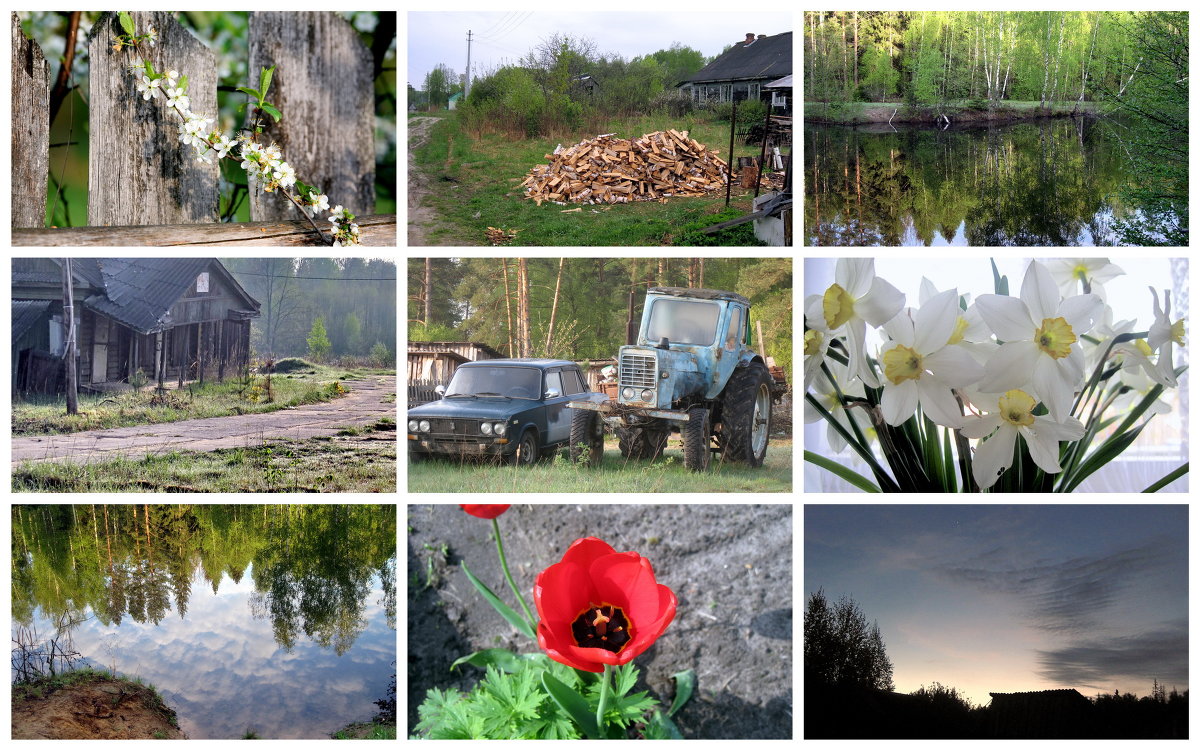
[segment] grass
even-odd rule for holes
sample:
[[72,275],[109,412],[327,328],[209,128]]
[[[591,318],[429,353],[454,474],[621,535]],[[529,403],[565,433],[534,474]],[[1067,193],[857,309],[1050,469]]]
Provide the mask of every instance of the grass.
[[31,681],[14,683],[12,687],[12,698],[14,703],[28,699],[40,699],[64,688],[101,681],[118,681],[144,690],[148,695],[150,708],[160,712],[174,727],[179,728],[175,711],[167,707],[157,687],[139,677],[123,677],[107,669],[88,666],[51,675],[46,675]]
[[116,459],[86,464],[63,462],[25,462],[12,469],[12,491],[21,492],[396,492],[396,445],[392,435],[396,426],[381,427],[382,421],[351,436],[274,442],[258,446],[202,452],[177,451],[135,460]]
[[391,373],[395,370],[359,369],[350,371],[305,363],[309,367],[271,375],[269,395],[266,376],[252,375],[248,381],[232,377],[221,383],[207,382],[203,385],[192,384],[157,395],[151,386],[138,391],[97,395],[80,395],[78,415],[65,415],[65,401],[60,397],[14,402],[12,413],[12,435],[62,434],[88,430],[174,422],[189,419],[265,413],[305,404],[329,401],[348,392],[340,381],[356,380],[374,374]]
[[[668,116],[625,118],[608,122],[603,130],[574,133],[563,137],[516,140],[497,134],[485,134],[478,140],[463,130],[453,112],[432,127],[429,142],[415,153],[416,165],[428,175],[431,194],[427,200],[443,220],[428,231],[431,243],[484,245],[486,228],[520,229],[509,246],[579,246],[672,245],[678,240],[679,227],[705,218],[725,208],[723,189],[706,197],[668,198],[666,203],[648,202],[600,206],[577,205],[563,206],[547,202],[540,206],[525,197],[519,185],[531,168],[544,162],[558,143],[568,146],[601,133],[614,133],[623,138],[671,128],[690,131],[690,136],[728,159],[729,124],[695,117],[673,118]],[[742,214],[750,213],[753,193],[734,186],[731,204]],[[727,245],[756,245],[751,230],[749,242],[742,234],[726,238]],[[738,143],[734,154],[758,155],[759,149]],[[581,206],[582,212],[562,213]]]
[[476,492],[480,493],[535,492],[662,492],[681,493],[704,492],[741,492],[774,493],[790,492],[792,488],[792,443],[790,439],[771,439],[764,465],[758,468],[714,463],[708,472],[698,473],[685,469],[678,440],[672,440],[663,456],[656,461],[635,461],[622,458],[614,440],[609,437],[602,466],[594,469],[572,463],[560,454],[552,462],[525,468],[501,466],[473,461],[461,462],[431,461],[408,465],[408,492]]
[[355,723],[334,733],[331,737],[335,739],[360,739],[369,740],[373,739],[394,740],[398,737],[395,724],[383,724],[372,722],[370,723]]

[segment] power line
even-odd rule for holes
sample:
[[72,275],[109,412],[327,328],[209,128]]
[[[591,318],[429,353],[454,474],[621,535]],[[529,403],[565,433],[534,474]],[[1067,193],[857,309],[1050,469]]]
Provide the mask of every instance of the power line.
[[507,12],[503,14],[500,20],[492,24],[492,26],[480,34],[490,34],[494,30],[507,21],[508,19],[515,12]]
[[529,11],[519,18],[505,30],[500,30],[492,31],[486,35],[492,39],[499,39],[504,37],[513,32],[521,26],[533,15],[533,11]]

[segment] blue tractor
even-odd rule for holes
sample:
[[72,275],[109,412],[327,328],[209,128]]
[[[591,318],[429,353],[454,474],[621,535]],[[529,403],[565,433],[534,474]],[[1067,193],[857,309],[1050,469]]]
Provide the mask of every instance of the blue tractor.
[[598,467],[602,453],[605,426],[616,434],[623,457],[650,460],[661,454],[672,432],[681,433],[685,467],[699,472],[707,469],[714,453],[723,460],[761,467],[768,445],[772,401],[777,401],[785,389],[775,382],[762,356],[749,346],[749,299],[729,291],[662,287],[648,289],[636,343],[625,344],[619,351],[617,398],[601,402],[573,401],[568,405],[574,409],[570,442],[571,457]]

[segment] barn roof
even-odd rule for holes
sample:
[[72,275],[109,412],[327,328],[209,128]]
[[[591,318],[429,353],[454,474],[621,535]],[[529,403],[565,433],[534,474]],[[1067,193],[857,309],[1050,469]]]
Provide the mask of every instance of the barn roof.
[[682,83],[698,83],[769,78],[773,80],[792,73],[792,31],[753,40],[749,43],[739,42],[687,79]]
[[12,337],[14,341],[18,339],[39,322],[50,308],[52,301],[46,300],[37,300],[29,301],[15,300],[11,302],[12,310]]

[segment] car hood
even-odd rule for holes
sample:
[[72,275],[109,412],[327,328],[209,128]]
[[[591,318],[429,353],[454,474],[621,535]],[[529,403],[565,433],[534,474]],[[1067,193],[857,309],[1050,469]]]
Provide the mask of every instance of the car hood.
[[476,399],[466,398],[445,399],[425,404],[408,410],[407,414],[409,418],[451,417],[455,418],[502,419],[535,406],[539,403],[531,400],[497,398],[493,397],[481,397]]

